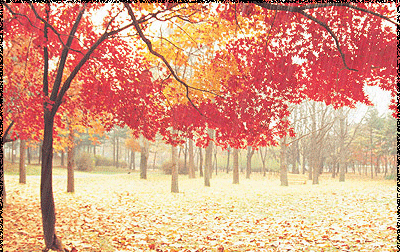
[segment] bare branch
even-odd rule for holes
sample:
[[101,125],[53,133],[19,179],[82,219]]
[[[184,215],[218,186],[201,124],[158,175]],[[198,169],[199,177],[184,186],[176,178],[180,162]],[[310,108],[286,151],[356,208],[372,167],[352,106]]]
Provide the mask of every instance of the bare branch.
[[189,95],[189,90],[191,89],[199,91],[211,93],[212,94],[218,96],[218,95],[214,93],[207,90],[204,90],[190,86],[182,80],[181,80],[164,56],[160,54],[153,49],[151,41],[147,39],[142,30],[133,12],[133,11],[128,3],[124,3],[125,6],[128,11],[129,14],[138,33],[141,38],[146,44],[150,53],[151,53],[162,60],[167,67],[174,78],[181,84],[185,87],[186,91],[186,96],[188,100],[191,104],[200,114],[204,116],[193,102]]
[[344,53],[343,52],[340,46],[339,41],[337,37],[330,28],[330,27],[318,19],[308,14],[303,11],[300,11],[299,13],[311,20],[317,23],[326,29],[330,35],[331,35],[335,42],[337,48],[340,54],[344,65],[346,69],[353,71],[358,71],[358,70],[351,68],[349,68],[346,62]]

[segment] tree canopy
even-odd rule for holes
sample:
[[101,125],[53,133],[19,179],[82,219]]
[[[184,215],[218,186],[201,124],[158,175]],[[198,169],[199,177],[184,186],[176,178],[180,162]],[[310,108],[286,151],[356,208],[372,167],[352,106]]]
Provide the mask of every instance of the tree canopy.
[[[41,189],[43,224],[47,249],[58,248],[54,226],[55,220],[51,173],[54,128],[66,126],[61,119],[65,111],[81,110],[83,115],[103,123],[108,130],[114,125],[128,125],[137,137],[140,133],[151,140],[159,131],[171,143],[176,144],[186,137],[195,139],[198,145],[207,145],[210,139],[206,129],[215,129],[215,141],[219,145],[240,148],[276,144],[281,136],[294,133],[287,119],[289,114],[288,105],[307,99],[322,101],[337,107],[354,105],[358,102],[371,104],[363,90],[364,85],[376,85],[392,93],[392,110],[397,114],[395,100],[397,95],[396,32],[398,24],[391,19],[397,17],[396,3],[377,4],[371,3],[273,3],[266,2],[249,3],[140,3],[110,4],[87,3],[3,4],[5,10],[3,19],[5,60],[3,116],[4,133],[12,131],[15,137],[29,138],[28,131],[37,132],[43,130],[42,180]],[[8,135],[3,134],[3,143]]]

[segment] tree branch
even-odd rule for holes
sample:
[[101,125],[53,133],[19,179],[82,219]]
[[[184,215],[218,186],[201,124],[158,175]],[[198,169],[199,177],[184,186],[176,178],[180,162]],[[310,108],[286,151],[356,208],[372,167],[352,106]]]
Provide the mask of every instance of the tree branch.
[[[56,77],[54,83],[50,98],[51,101],[55,101],[57,97],[62,80],[62,77],[67,58],[69,51],[71,45],[74,38],[74,34],[76,33],[77,29],[85,11],[86,7],[87,4],[85,3],[77,16],[73,25],[70,32],[67,42],[62,51]],[[52,109],[54,110],[54,115],[57,109]]]
[[337,37],[329,27],[329,26],[318,19],[309,14],[305,13],[304,10],[311,9],[331,7],[340,7],[340,6],[349,8],[364,12],[369,14],[374,15],[390,22],[396,25],[400,25],[398,23],[393,21],[389,18],[385,17],[385,16],[375,12],[352,5],[348,3],[330,3],[312,4],[301,6],[293,6],[281,5],[264,2],[255,2],[254,4],[268,10],[283,11],[298,13],[311,20],[317,23],[321,26],[325,28],[334,40],[337,48],[341,56],[344,65],[346,69],[353,71],[358,71],[355,69],[349,68],[345,60],[345,56],[342,51]]
[[325,28],[334,40],[337,48],[340,54],[344,65],[346,69],[353,71],[358,71],[358,70],[351,68],[349,68],[346,62],[344,53],[343,52],[340,46],[339,41],[337,37],[330,28],[330,27],[318,19],[308,14],[303,11],[301,11],[298,13],[317,23],[321,26]]
[[7,136],[13,125],[14,125],[15,121],[13,120],[7,128],[2,137],[2,143],[4,146],[4,143],[12,141],[12,140],[7,138]]
[[214,93],[209,91],[196,88],[190,86],[182,80],[178,76],[164,56],[153,50],[152,44],[150,40],[146,38],[133,12],[133,11],[128,3],[124,3],[124,5],[128,11],[128,13],[130,16],[136,29],[139,34],[140,38],[145,42],[150,52],[151,53],[162,60],[167,67],[174,78],[181,84],[185,87],[186,91],[186,96],[188,100],[191,104],[200,114],[204,116],[193,102],[189,95],[189,89],[191,89],[199,91],[211,93],[211,94],[216,95],[218,95]]

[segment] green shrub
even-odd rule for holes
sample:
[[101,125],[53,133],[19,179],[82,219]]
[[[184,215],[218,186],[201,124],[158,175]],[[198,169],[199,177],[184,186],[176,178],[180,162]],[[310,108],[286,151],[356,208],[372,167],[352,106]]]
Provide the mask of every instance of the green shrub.
[[98,166],[113,166],[113,160],[109,158],[103,157],[105,156],[96,155],[95,158],[95,165]]
[[81,153],[80,153],[76,160],[76,166],[79,171],[89,171],[93,170],[94,166],[94,161],[90,153],[83,152]]
[[389,175],[384,178],[387,180],[396,180],[397,178],[397,176],[393,174]]
[[[161,167],[165,174],[171,174],[172,172],[172,167],[173,165],[172,160],[167,160],[169,161],[164,162]],[[183,160],[179,160],[178,163],[178,173],[181,174],[188,174],[187,168],[185,167],[184,162]]]

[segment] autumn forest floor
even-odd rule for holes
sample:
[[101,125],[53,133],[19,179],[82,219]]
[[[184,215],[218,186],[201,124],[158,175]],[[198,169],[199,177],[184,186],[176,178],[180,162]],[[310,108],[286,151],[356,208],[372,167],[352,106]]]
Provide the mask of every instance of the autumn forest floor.
[[[239,185],[232,185],[232,174],[220,174],[212,179],[210,188],[203,187],[203,178],[189,179],[185,176],[179,176],[179,194],[170,194],[170,176],[149,172],[147,180],[140,180],[138,173],[124,174],[96,174],[76,172],[75,185],[76,193],[66,193],[66,176],[55,176],[53,181],[57,220],[56,230],[67,248],[75,248],[79,251],[224,251],[251,251],[396,251],[396,186],[394,181],[361,179],[348,174],[346,183],[340,183],[323,174],[319,185],[303,184],[281,187],[278,177],[270,175],[266,178],[252,173],[252,179],[244,179],[242,173]],[[8,207],[3,212],[4,230],[3,251],[41,251],[44,247],[40,213],[39,190],[40,180],[38,176],[27,176],[27,185],[18,184],[18,175],[5,175]]]

